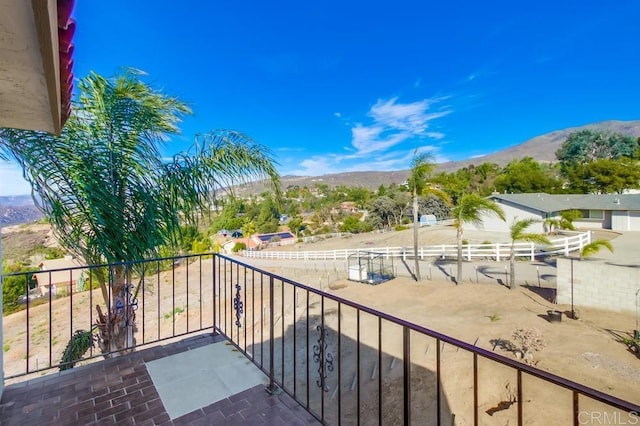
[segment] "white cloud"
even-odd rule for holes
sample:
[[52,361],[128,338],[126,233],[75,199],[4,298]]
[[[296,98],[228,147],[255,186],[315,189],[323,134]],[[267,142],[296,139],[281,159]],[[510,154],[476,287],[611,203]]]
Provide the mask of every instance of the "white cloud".
[[334,112],[334,113],[333,115],[338,118],[339,118],[341,117],[341,113],[339,112]]
[[[429,129],[432,121],[450,114],[452,110],[442,109],[434,109],[434,105],[444,101],[446,97],[428,99],[407,103],[400,103],[395,97],[387,100],[379,99],[368,111],[366,121],[351,125],[351,146],[346,146],[341,154],[316,155],[299,161],[292,161],[280,171],[283,175],[314,176],[335,173],[361,171],[391,171],[408,169],[417,143],[419,152],[430,152],[437,164],[450,160],[442,156],[438,145],[424,144],[425,141],[439,141],[445,138],[445,133]],[[337,118],[341,118],[341,113],[333,113]]]
[[14,162],[0,161],[0,182],[4,182],[0,187],[0,196],[26,195],[31,193],[31,185],[23,178],[22,171],[19,165]]
[[[286,170],[281,170],[281,174],[285,175],[306,176],[317,176],[327,174],[361,171],[395,171],[408,169],[414,154],[414,149],[409,149],[405,150],[393,150],[366,156],[356,155],[326,155],[322,156],[318,155],[303,160],[296,164],[286,168]],[[443,163],[451,160],[445,157],[440,154],[440,147],[435,145],[423,145],[417,148],[419,153],[426,152],[430,153],[436,163]]]
[[438,140],[443,139],[445,136],[446,135],[440,132],[427,132],[425,135],[430,138]]
[[411,137],[411,133],[407,131],[397,132],[399,131],[387,131],[383,126],[372,126],[368,127],[361,124],[357,124],[352,129],[352,144],[356,150],[358,155],[363,155],[386,150]]
[[352,129],[352,143],[358,154],[363,155],[385,151],[409,139],[417,137],[423,138],[442,139],[445,135],[440,132],[427,131],[430,122],[438,118],[448,115],[451,111],[447,110],[432,112],[428,111],[439,99],[426,99],[410,103],[397,103],[399,98],[395,97],[385,101],[380,99],[371,108],[367,115],[372,119],[372,123],[366,125],[358,122]]

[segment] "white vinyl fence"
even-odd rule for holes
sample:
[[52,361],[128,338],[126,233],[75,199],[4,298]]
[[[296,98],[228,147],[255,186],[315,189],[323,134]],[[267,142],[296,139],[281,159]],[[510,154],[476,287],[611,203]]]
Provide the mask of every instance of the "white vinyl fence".
[[[403,259],[415,257],[413,247],[372,247],[364,249],[348,249],[317,251],[250,251],[246,250],[242,252],[242,256],[250,258],[292,260],[333,260],[346,259],[353,254],[374,252],[382,255],[386,258],[394,257]],[[543,245],[532,243],[515,243],[515,257],[520,258],[527,258],[533,261],[537,256],[561,255],[568,256],[570,252],[579,251],[587,244],[591,242],[591,232],[572,232],[564,231],[565,236],[550,238],[551,245]],[[509,258],[511,250],[511,242],[503,243],[479,244],[465,244],[462,248],[463,255],[466,260],[478,259],[503,261]],[[418,255],[420,259],[429,258],[457,258],[457,244],[443,244],[418,247]]]

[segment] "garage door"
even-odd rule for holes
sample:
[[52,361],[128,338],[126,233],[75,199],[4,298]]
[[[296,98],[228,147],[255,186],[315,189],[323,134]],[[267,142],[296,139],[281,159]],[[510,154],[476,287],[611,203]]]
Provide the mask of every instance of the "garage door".
[[632,231],[640,231],[640,211],[629,211],[629,230]]

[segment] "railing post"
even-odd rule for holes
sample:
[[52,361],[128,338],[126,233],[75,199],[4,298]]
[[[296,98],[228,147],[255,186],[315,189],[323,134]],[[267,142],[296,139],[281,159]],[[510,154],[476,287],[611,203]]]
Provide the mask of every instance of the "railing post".
[[496,243],[496,261],[500,262],[500,243]]
[[579,418],[580,414],[579,407],[579,395],[578,393],[575,389],[572,393],[573,411],[573,424],[577,426],[581,423]]
[[274,367],[275,369],[274,348],[275,345],[274,332],[274,277],[270,275],[269,280],[269,304],[270,308],[269,321],[269,328],[270,332],[269,341],[270,339],[269,348],[270,353],[269,366],[269,384],[267,388],[267,392],[271,394],[275,393],[277,389],[274,380],[275,376]]
[[473,424],[476,426],[479,424],[478,407],[478,359],[477,353],[473,353],[473,382],[474,396],[473,394],[474,400],[474,420]]
[[410,340],[410,330],[407,326],[403,326],[403,364],[404,386],[404,425],[407,426],[411,425],[411,377]]

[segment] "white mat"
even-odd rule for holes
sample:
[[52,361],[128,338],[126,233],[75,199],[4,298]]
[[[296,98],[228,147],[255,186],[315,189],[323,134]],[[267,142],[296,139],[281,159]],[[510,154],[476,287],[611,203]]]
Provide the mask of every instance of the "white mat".
[[269,379],[256,366],[243,355],[225,342],[220,342],[145,363],[147,369],[169,416],[173,419],[203,407],[260,384],[266,385]]

